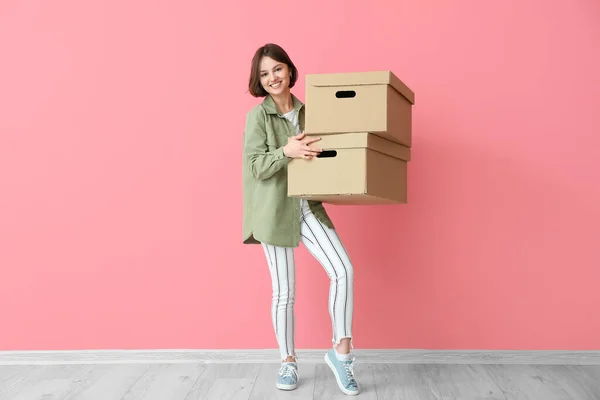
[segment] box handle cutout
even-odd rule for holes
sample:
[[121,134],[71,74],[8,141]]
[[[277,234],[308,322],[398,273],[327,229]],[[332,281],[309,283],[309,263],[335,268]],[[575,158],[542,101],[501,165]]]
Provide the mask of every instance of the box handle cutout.
[[356,96],[356,92],[353,90],[341,90],[336,92],[336,98],[353,98]]
[[337,155],[337,151],[335,150],[323,150],[319,155],[318,153],[317,158],[329,158],[336,157]]

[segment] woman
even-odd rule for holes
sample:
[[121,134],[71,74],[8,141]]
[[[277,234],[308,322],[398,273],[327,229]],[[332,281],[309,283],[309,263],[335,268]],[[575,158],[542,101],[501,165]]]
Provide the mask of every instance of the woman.
[[270,270],[273,294],[271,311],[272,321],[282,358],[282,365],[279,371],[276,387],[285,390],[292,390],[297,387],[298,377],[294,339],[295,266],[294,259],[294,249],[301,241],[324,268],[330,278],[329,309],[333,333],[333,348],[325,354],[325,360],[333,372],[339,387],[345,393],[351,395],[358,394],[359,388],[353,374],[354,358],[350,352],[352,336],[353,300],[353,266],[322,203],[287,196],[287,165],[294,158],[309,160],[318,155],[321,150],[308,145],[320,140],[303,134],[305,107],[291,92],[298,78],[298,71],[284,49],[274,44],[268,44],[259,48],[253,57],[249,82],[249,93],[255,97],[264,97],[263,101],[248,112],[245,125],[243,170],[244,196],[243,239],[245,244],[261,244]]

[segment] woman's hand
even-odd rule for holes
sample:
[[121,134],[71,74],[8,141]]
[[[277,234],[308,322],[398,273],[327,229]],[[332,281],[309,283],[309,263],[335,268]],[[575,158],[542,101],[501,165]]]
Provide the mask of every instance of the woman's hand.
[[283,148],[284,156],[292,158],[301,158],[309,160],[321,153],[321,149],[308,147],[308,145],[322,139],[317,137],[305,137],[305,133],[303,131],[302,133],[293,137],[288,138],[288,142]]

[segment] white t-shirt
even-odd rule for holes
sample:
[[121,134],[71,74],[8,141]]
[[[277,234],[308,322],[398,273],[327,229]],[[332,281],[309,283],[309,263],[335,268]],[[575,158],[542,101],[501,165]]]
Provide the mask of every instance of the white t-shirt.
[[296,133],[300,135],[300,131],[298,119],[298,111],[294,109],[293,110],[287,113],[283,114],[284,117],[291,122],[296,129]]

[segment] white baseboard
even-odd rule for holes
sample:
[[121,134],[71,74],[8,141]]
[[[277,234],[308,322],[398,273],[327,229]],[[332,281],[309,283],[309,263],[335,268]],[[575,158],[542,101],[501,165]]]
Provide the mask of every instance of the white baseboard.
[[[280,363],[279,355],[276,349],[217,350],[161,349],[157,350],[108,350],[32,351],[0,351],[0,365],[54,365],[77,364],[186,363]],[[355,349],[354,352],[360,363],[419,364],[551,364],[574,365],[600,365],[600,351],[564,351],[543,350],[537,351],[501,350],[497,351],[475,350],[435,350],[413,349]],[[297,350],[298,361],[305,363],[322,363],[325,349]]]

